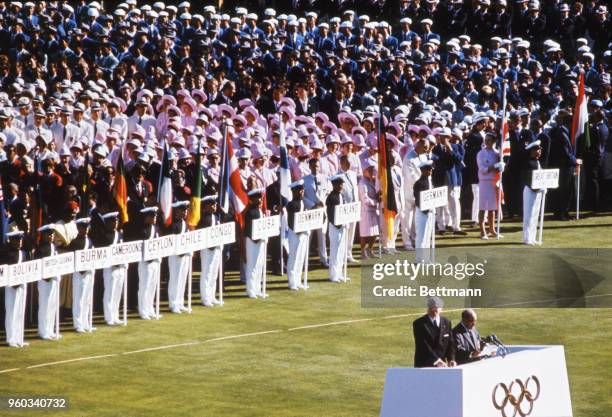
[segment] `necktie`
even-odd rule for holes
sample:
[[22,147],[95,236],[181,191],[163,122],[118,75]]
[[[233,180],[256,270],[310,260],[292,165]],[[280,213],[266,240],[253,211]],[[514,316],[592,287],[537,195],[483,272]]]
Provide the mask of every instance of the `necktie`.
[[66,128],[67,127],[63,126],[63,129],[62,138],[64,142],[66,138]]
[[95,121],[93,125],[94,126],[93,137],[95,141],[97,130],[97,121]]
[[138,125],[140,125],[142,120],[142,116],[139,116],[138,123]]

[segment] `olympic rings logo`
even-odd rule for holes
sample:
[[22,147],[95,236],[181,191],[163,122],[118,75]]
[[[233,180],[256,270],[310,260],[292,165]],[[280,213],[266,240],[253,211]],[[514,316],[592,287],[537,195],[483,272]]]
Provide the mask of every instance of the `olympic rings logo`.
[[[521,417],[525,417],[530,415],[533,409],[534,403],[538,398],[540,394],[540,380],[533,375],[524,382],[518,378],[511,382],[509,386],[503,383],[498,383],[494,388],[492,395],[492,401],[495,408],[500,411],[502,417],[516,417],[517,413]],[[501,395],[497,395],[500,389],[503,393],[503,398],[500,399]]]

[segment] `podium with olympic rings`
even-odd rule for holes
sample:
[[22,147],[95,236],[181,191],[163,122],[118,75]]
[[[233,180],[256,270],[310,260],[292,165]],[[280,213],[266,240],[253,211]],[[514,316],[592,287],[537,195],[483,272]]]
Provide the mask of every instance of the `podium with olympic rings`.
[[381,408],[381,417],[562,417],[573,417],[568,377],[563,346],[551,346],[509,346],[509,353],[504,357],[495,357],[451,368],[389,368],[387,372]]

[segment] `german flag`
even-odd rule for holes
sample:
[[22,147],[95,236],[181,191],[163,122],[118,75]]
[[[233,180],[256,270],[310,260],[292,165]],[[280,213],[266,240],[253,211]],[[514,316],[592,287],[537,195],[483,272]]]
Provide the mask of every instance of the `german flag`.
[[397,207],[395,199],[394,188],[391,173],[391,159],[390,150],[387,146],[383,122],[383,113],[381,104],[379,110],[377,127],[378,139],[378,173],[379,177],[381,194],[383,218],[387,226],[387,240],[390,241],[393,235],[394,219],[397,213]]
[[125,169],[123,161],[122,151],[119,156],[113,189],[113,196],[119,208],[120,214],[121,212],[122,223],[128,222],[127,201],[127,183],[125,173]]
[[193,230],[198,224],[200,220],[201,200],[202,177],[201,164],[200,143],[198,141],[196,156],[196,163],[195,170],[196,174],[195,183],[192,192],[188,215],[187,220],[189,227]]

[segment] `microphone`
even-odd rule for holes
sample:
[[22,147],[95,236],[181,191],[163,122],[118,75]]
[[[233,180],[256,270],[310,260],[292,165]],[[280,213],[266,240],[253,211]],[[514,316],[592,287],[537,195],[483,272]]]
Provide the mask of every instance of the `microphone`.
[[496,345],[500,348],[500,354],[502,357],[506,357],[504,356],[509,353],[509,350],[508,349],[498,337],[494,334],[492,334],[491,337],[494,341]]

